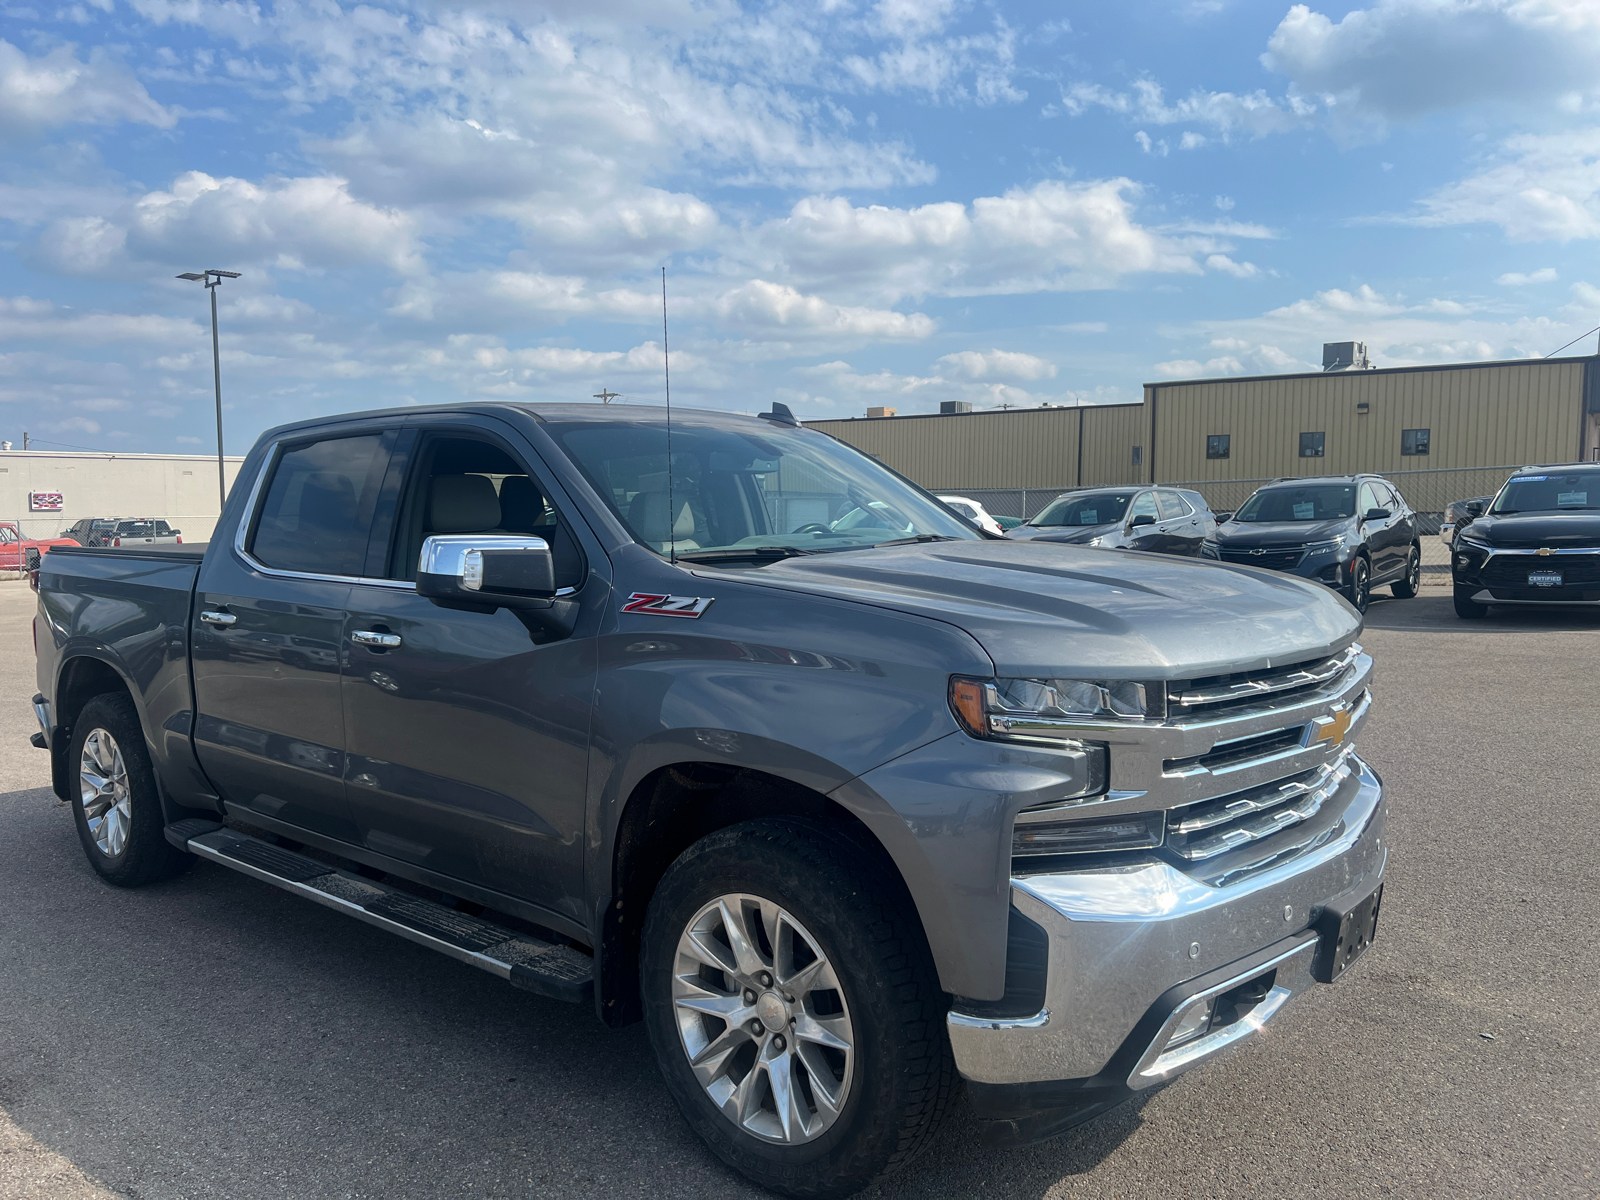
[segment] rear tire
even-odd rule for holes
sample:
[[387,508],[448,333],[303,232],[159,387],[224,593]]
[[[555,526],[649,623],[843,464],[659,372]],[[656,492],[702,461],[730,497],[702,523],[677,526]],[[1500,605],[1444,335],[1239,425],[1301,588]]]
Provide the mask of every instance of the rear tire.
[[[659,1067],[684,1117],[720,1160],[761,1186],[795,1198],[845,1197],[910,1162],[930,1146],[957,1082],[945,1027],[946,1003],[914,912],[906,899],[882,883],[882,870],[845,837],[821,825],[762,818],[713,833],[685,851],[665,874],[650,904],[640,959],[646,1024]],[[728,918],[748,939],[743,959],[732,948]],[[786,1083],[799,1102],[780,1118],[778,1095]],[[784,990],[790,980],[800,981],[790,997]],[[849,1046],[842,1052],[826,1036]]]
[[1421,558],[1420,547],[1414,543],[1408,552],[1404,577],[1392,584],[1391,590],[1394,597],[1400,599],[1414,598],[1418,593],[1420,586]]
[[128,695],[112,693],[91,698],[74,721],[68,752],[68,780],[77,797],[72,804],[78,835],[91,865],[104,880],[119,887],[137,887],[180,874],[192,865],[195,857],[171,846],[164,837],[164,817],[137,710]]
[[1487,617],[1489,610],[1489,606],[1471,599],[1475,589],[1457,587],[1453,588],[1453,599],[1455,611],[1458,617],[1464,619],[1481,619]]

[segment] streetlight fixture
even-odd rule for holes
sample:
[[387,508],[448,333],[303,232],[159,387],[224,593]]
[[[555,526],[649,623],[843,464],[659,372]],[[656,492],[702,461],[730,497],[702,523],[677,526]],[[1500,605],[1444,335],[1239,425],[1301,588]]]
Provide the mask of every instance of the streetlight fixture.
[[219,493],[219,513],[225,504],[226,494],[223,447],[222,415],[216,291],[222,279],[236,279],[242,273],[212,269],[198,273],[181,273],[177,278],[188,281],[202,281],[210,296],[216,414]]

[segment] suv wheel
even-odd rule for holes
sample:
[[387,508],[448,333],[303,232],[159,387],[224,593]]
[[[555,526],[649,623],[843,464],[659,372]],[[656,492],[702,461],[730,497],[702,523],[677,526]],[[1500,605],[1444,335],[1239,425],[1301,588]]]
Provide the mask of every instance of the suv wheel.
[[163,834],[164,818],[137,711],[127,695],[107,694],[90,699],[74,722],[68,752],[69,772],[76,777],[78,803],[73,806],[76,827],[89,863],[105,880],[117,886],[135,887],[183,873],[196,859],[168,844]]
[[1366,613],[1370,599],[1370,567],[1366,557],[1358,556],[1351,560],[1350,569],[1350,581],[1346,590],[1346,597],[1359,612]]
[[909,903],[878,883],[881,873],[852,843],[823,826],[760,819],[719,831],[692,846],[668,870],[650,903],[641,964],[646,1023],[659,1067],[685,1118],[720,1159],[761,1186],[795,1197],[846,1196],[913,1159],[930,1145],[957,1079],[945,1031],[945,1006],[923,938]]
[[1417,596],[1420,587],[1421,555],[1419,545],[1413,544],[1408,552],[1404,576],[1392,584],[1391,589],[1394,598],[1407,599]]
[[1481,619],[1487,616],[1489,611],[1489,606],[1475,601],[1471,598],[1476,589],[1457,586],[1453,589],[1453,598],[1455,611],[1458,617],[1465,619]]

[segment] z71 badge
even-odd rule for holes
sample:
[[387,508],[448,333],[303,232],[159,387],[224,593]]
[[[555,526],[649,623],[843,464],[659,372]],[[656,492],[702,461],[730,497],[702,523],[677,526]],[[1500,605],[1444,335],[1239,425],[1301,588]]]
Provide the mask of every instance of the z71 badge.
[[699,618],[708,609],[714,598],[686,597],[647,593],[633,593],[622,608],[621,612],[692,618]]

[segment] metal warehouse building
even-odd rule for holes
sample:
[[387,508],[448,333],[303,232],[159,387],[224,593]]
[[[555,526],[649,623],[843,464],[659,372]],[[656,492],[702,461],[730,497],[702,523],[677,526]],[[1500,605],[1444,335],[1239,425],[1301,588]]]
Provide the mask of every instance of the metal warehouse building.
[[1060,491],[1085,486],[1158,482],[1194,487],[1217,509],[1234,509],[1262,482],[1282,477],[1371,472],[1391,478],[1420,513],[1439,513],[1450,500],[1492,493],[1512,470],[1525,464],[1600,458],[1600,357],[1587,356],[1408,368],[1331,370],[1320,373],[1147,383],[1143,404],[965,412],[807,422],[862,449],[931,490],[976,496],[997,514],[1032,515]]
[[[15,523],[26,538],[53,538],[82,518],[123,517],[160,517],[181,530],[186,541],[208,541],[220,510],[216,456],[166,454],[74,452],[0,449],[0,523]],[[226,482],[230,488],[243,459],[231,456],[225,459]]]

